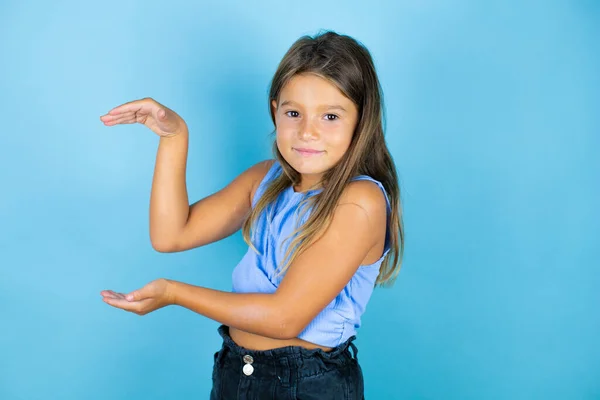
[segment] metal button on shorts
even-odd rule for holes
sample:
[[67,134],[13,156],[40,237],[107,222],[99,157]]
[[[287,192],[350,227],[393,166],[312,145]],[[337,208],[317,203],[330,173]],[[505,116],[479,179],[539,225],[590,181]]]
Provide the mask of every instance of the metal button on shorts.
[[248,355],[244,355],[243,360],[245,364],[242,369],[244,374],[248,376],[252,374],[254,370],[254,367],[251,365],[253,362],[254,361],[252,356]]
[[248,376],[252,374],[254,370],[253,366],[250,364],[245,364],[243,368],[243,373]]

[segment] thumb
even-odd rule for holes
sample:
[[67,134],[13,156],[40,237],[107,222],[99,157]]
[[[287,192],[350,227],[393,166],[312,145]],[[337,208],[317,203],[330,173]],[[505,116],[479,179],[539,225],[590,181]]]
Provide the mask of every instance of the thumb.
[[143,299],[147,297],[144,288],[133,291],[125,296],[126,300],[131,301],[138,301]]

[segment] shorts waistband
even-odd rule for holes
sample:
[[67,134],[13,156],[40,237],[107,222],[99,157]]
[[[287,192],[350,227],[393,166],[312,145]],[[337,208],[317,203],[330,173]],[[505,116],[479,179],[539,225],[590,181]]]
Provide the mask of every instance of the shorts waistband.
[[[296,378],[300,378],[319,374],[334,368],[340,368],[357,360],[358,349],[353,342],[356,338],[355,334],[343,343],[327,352],[319,348],[309,349],[299,346],[289,346],[267,350],[253,350],[244,348],[236,344],[229,335],[229,327],[225,325],[220,325],[217,331],[223,339],[222,349],[216,354],[215,363],[226,365],[232,368],[241,370],[249,362],[252,366],[252,376],[259,378],[277,378],[284,383],[292,381]],[[349,348],[352,348],[354,355],[350,353]]]
[[307,357],[311,357],[318,353],[323,359],[334,359],[351,347],[354,352],[354,359],[357,356],[358,350],[353,342],[356,338],[355,334],[349,338],[343,343],[328,352],[326,352],[319,348],[313,349],[309,349],[299,346],[289,346],[268,350],[252,350],[244,348],[236,344],[229,335],[229,327],[225,325],[221,325],[218,329],[218,332],[223,339],[224,345],[230,348],[233,353],[240,355],[245,355],[251,353],[255,359],[266,358],[273,359],[281,356],[300,355]]

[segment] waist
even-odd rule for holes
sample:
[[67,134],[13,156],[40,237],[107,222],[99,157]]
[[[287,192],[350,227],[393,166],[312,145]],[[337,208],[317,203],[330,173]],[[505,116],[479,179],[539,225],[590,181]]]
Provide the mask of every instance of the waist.
[[308,350],[319,349],[323,350],[325,352],[330,352],[333,348],[331,347],[323,346],[298,338],[288,339],[284,340],[276,339],[254,334],[229,327],[227,327],[227,333],[233,342],[243,348],[248,349],[262,351],[293,346],[301,347]]
[[[245,348],[234,342],[230,334],[233,329],[222,324],[217,330],[223,339],[223,344],[220,351],[215,356],[216,363],[223,367],[230,367],[240,371],[246,364],[251,364],[252,368],[247,367],[246,374],[250,374],[256,378],[281,378],[291,371],[298,375],[298,378],[315,375],[328,370],[334,365],[342,367],[356,362],[357,349],[353,342],[355,337],[351,338],[327,353],[320,348],[309,349],[299,346],[288,346],[265,350],[254,350]],[[351,347],[354,354],[349,351]]]

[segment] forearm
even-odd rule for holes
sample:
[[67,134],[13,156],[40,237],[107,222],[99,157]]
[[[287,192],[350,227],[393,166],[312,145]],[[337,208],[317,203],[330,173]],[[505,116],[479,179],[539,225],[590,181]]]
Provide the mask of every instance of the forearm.
[[185,130],[172,137],[161,137],[157,153],[150,200],[150,236],[153,247],[160,251],[168,251],[185,225],[189,214],[189,203],[186,182],[186,170],[189,136],[186,126]]
[[184,307],[225,325],[248,332],[277,339],[287,339],[295,336],[284,311],[278,304],[276,294],[244,293],[233,293],[220,291],[169,280],[172,303]]

